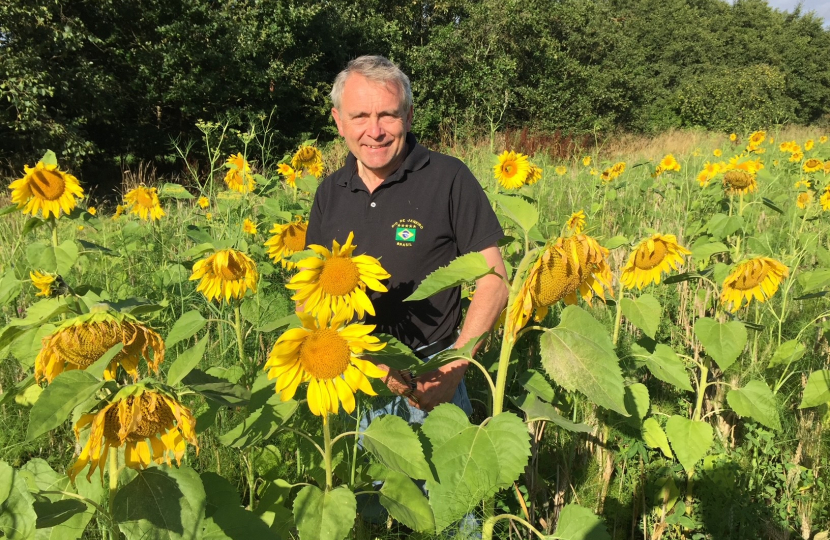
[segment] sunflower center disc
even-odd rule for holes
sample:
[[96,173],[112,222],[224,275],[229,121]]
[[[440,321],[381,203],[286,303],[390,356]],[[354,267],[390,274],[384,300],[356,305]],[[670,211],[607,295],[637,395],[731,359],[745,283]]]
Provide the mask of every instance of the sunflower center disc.
[[660,241],[654,241],[654,251],[650,253],[646,245],[636,253],[634,264],[637,268],[643,270],[650,270],[662,263],[668,251],[666,245]]
[[725,174],[724,178],[731,187],[735,189],[745,189],[751,184],[752,178],[749,174],[741,171],[730,171]]
[[354,290],[358,285],[360,277],[359,270],[353,261],[348,257],[334,257],[325,261],[323,268],[320,274],[319,283],[322,290],[332,296],[343,296],[348,294]]
[[559,254],[553,254],[548,262],[543,264],[536,285],[532,291],[535,303],[540,306],[548,306],[553,304],[577,289],[579,285],[579,279],[572,264],[567,264]]
[[224,265],[215,265],[219,268],[214,269],[219,271],[215,272],[224,279],[230,281],[243,279],[245,276],[245,270],[241,263],[233,253],[229,253],[226,264]]
[[54,201],[60,198],[65,192],[65,181],[62,175],[55,171],[43,169],[35,171],[30,182],[30,188],[42,199],[50,201]]
[[297,226],[292,224],[285,231],[283,235],[283,242],[286,248],[294,252],[299,252],[304,250],[305,244],[306,231]]
[[303,342],[300,349],[300,360],[303,367],[309,374],[319,380],[332,379],[342,374],[349,365],[350,351],[347,341],[341,337],[336,331],[327,328],[323,328],[312,332]]
[[142,190],[137,194],[137,198],[136,200],[138,205],[145,208],[152,209],[154,205],[152,198],[146,190]]
[[752,267],[742,274],[734,283],[734,288],[740,290],[749,290],[759,286],[763,282],[769,271],[769,267],[766,265],[763,265],[759,268]]

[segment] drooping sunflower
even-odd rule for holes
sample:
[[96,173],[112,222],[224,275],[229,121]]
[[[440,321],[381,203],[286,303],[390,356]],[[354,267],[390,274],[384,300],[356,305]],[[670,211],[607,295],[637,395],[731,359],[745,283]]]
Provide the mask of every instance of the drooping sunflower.
[[352,413],[355,407],[354,393],[359,390],[369,395],[376,395],[368,379],[384,377],[388,374],[369,361],[360,358],[364,351],[377,352],[387,345],[369,334],[375,329],[375,325],[354,324],[344,325],[348,317],[343,311],[333,318],[323,317],[319,319],[307,313],[297,312],[303,326],[286,331],[278,339],[270,353],[265,366],[269,379],[276,379],[275,390],[279,392],[281,400],[286,401],[294,397],[299,384],[308,381],[307,400],[310,412],[326,419],[327,414],[337,414],[341,402],[345,412]]
[[35,296],[49,297],[53,294],[55,287],[56,275],[51,273],[46,272],[42,273],[38,271],[30,272],[30,278],[33,284],[39,291]]
[[798,194],[796,201],[796,206],[801,209],[806,209],[813,201],[813,195],[811,191],[807,191]]
[[313,146],[307,145],[302,145],[291,159],[291,166],[296,170],[308,169],[313,165],[318,164],[322,164],[322,155],[319,149]]
[[226,162],[226,165],[229,169],[224,178],[225,183],[230,189],[243,194],[253,191],[255,185],[255,181],[249,164],[242,154],[241,152],[236,155],[231,155]]
[[264,244],[268,250],[268,254],[275,262],[279,261],[283,268],[290,270],[297,266],[294,262],[287,260],[288,257],[305,249],[306,234],[308,223],[302,220],[300,215],[294,222],[286,224],[275,224],[269,232],[274,235]]
[[504,151],[498,158],[498,162],[494,167],[494,176],[501,186],[507,189],[516,189],[520,187],[525,183],[530,171],[530,164],[526,155],[520,153]]
[[242,229],[246,234],[255,235],[257,234],[257,224],[248,218],[245,218]]
[[229,301],[231,297],[239,299],[244,297],[249,288],[255,293],[257,289],[258,274],[255,262],[243,252],[233,249],[226,249],[218,251],[194,264],[190,280],[201,280],[196,290],[203,293],[209,302],[215,299]]
[[542,178],[543,170],[536,165],[531,163],[530,168],[526,181],[526,185],[532,185],[538,182]]
[[345,314],[348,320],[352,319],[356,313],[361,320],[366,314],[376,315],[374,309],[365,291],[366,287],[377,292],[386,292],[387,288],[380,281],[391,277],[376,258],[367,255],[351,256],[357,246],[352,244],[354,234],[350,232],[345,244],[341,245],[333,239],[331,251],[322,246],[312,244],[307,247],[318,255],[304,259],[297,264],[300,270],[285,287],[297,291],[291,299],[305,304],[304,311],[324,319],[330,319],[333,314]]
[[605,301],[605,288],[613,295],[611,282],[612,276],[606,258],[609,252],[594,239],[586,235],[579,234],[566,238],[560,237],[544,251],[531,268],[513,304],[509,306],[506,316],[505,337],[515,338],[518,332],[528,322],[535,309],[535,319],[540,322],[547,314],[550,306],[561,300],[569,305],[576,304],[578,295],[590,304],[594,295]]
[[668,273],[672,270],[678,270],[679,266],[683,261],[683,256],[692,254],[689,250],[679,245],[675,235],[663,235],[658,233],[642,241],[630,255],[627,263],[623,269],[620,281],[622,285],[629,289],[636,287],[640,289],[652,283],[660,283],[663,273]]
[[737,312],[745,299],[748,306],[753,297],[760,302],[764,302],[776,293],[780,284],[789,274],[788,268],[780,262],[774,259],[766,257],[757,257],[739,264],[724,281],[722,288],[721,301],[725,306],[731,306],[731,312]]
[[90,313],[67,321],[50,335],[43,338],[41,350],[35,359],[35,379],[39,382],[44,379],[50,383],[60,372],[78,369],[86,369],[105,354],[110,348],[119,343],[123,343],[123,348],[114,357],[104,372],[104,379],[114,380],[119,364],[135,380],[139,379],[138,366],[139,360],[143,358],[152,371],[157,372],[159,364],[164,360],[165,352],[164,342],[160,335],[127,315],[94,311]]
[[124,197],[125,205],[129,213],[137,215],[144,221],[148,220],[153,221],[158,220],[166,214],[161,207],[156,188],[148,188],[143,186],[139,186],[128,192]]
[[806,173],[811,173],[821,171],[824,167],[824,163],[820,159],[814,158],[810,158],[805,160],[802,166],[802,170]]
[[567,167],[562,165],[555,167],[555,171],[558,176],[564,176],[568,171]]
[[809,151],[813,149],[815,142],[814,144],[814,140],[810,139],[804,143],[804,149],[805,151]]
[[210,206],[210,202],[208,198],[203,196],[198,199],[198,204],[200,208],[205,209],[209,207]]
[[11,199],[12,203],[16,203],[23,213],[35,216],[40,211],[45,219],[51,216],[60,217],[61,210],[67,215],[77,206],[76,198],[83,198],[83,191],[76,177],[59,169],[57,165],[52,165],[39,161],[34,168],[24,165],[24,177],[12,182],[8,188],[12,190]]
[[89,427],[89,436],[78,458],[68,473],[73,480],[87,465],[91,464],[87,476],[89,480],[97,467],[102,477],[109,451],[124,446],[125,466],[135,469],[144,469],[152,463],[160,464],[164,462],[171,465],[171,454],[179,465],[186,450],[186,443],[193,445],[198,453],[199,448],[195,430],[196,421],[191,411],[172,396],[164,392],[137,385],[123,389],[113,400],[95,413],[83,414],[73,428],[79,445],[83,428]]
[[586,215],[582,209],[572,214],[567,221],[566,224],[567,229],[575,234],[579,234],[584,229],[586,222]]

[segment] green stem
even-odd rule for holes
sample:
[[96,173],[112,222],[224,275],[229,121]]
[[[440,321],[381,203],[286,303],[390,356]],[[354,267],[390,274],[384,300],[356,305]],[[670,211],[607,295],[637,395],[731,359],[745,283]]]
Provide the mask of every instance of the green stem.
[[327,418],[328,414],[327,412],[323,417],[324,452],[324,458],[326,473],[326,491],[331,491],[333,487],[332,449],[332,443],[330,433],[330,426]]
[[615,318],[613,337],[612,343],[615,348],[618,342],[620,329],[621,325],[622,313],[621,302],[624,296],[624,286],[620,282],[620,289],[619,294],[617,298]]
[[[358,449],[359,436],[354,436],[353,447],[350,475],[350,487],[354,488],[356,472],[357,453]],[[357,399],[355,414],[356,412],[356,418],[355,433],[359,433],[359,429],[361,417],[360,404],[360,400]]]
[[550,537],[548,537],[538,530],[525,520],[517,516],[506,514],[495,516],[491,516],[486,519],[482,527],[482,540],[492,540],[494,527],[499,520],[507,519],[521,524],[525,526],[539,538],[543,540]]
[[693,415],[693,421],[699,421],[701,416],[703,401],[705,392],[709,384],[707,380],[709,371],[710,361],[705,357],[700,365],[700,377],[698,385],[698,389],[695,408]]
[[[49,220],[51,227],[51,235],[53,250],[56,250],[58,246],[58,237],[57,222],[54,216],[50,216]],[[56,253],[55,255],[56,259],[57,257]]]
[[[238,353],[241,366],[245,367],[246,361],[246,356],[244,350],[244,344],[242,332],[240,309],[240,304],[237,302],[234,307],[235,324],[233,325],[235,330],[238,348]],[[250,375],[252,379],[252,381],[256,374],[252,372]]]

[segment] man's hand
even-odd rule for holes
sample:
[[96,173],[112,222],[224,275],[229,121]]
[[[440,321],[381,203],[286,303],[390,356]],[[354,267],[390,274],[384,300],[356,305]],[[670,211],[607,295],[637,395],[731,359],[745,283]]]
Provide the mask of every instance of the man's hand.
[[468,361],[458,360],[422,375],[416,379],[417,385],[414,395],[417,400],[417,406],[421,409],[428,412],[440,404],[450,402],[463,378],[468,365]]
[[[388,372],[388,375],[383,378],[383,381],[394,394],[409,397],[412,393],[412,389],[409,383],[409,379],[404,374],[397,370],[392,369],[385,365],[381,364],[377,364],[377,367]],[[417,406],[417,404],[414,400],[410,399],[410,403],[415,406]]]

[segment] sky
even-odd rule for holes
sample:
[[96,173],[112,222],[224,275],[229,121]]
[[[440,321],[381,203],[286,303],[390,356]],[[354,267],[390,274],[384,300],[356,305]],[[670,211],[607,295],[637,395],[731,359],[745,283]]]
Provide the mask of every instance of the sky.
[[826,29],[830,24],[830,0],[804,0],[800,2],[797,0],[767,0],[769,5],[783,11],[793,11],[797,4],[802,3],[802,12],[814,11],[820,17],[824,19]]

